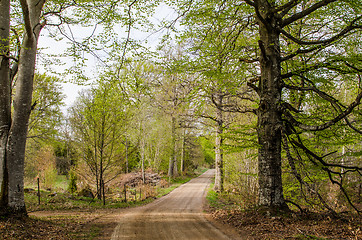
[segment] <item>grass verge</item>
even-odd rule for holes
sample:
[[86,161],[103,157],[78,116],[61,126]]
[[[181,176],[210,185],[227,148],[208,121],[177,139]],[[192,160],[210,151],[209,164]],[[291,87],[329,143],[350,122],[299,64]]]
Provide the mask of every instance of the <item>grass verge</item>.
[[[206,169],[201,169],[191,176],[184,176],[173,179],[168,186],[163,188],[157,187],[153,196],[140,200],[123,202],[121,198],[107,198],[105,207],[100,200],[72,195],[64,191],[67,186],[67,180],[64,176],[58,177],[53,191],[40,190],[41,200],[40,204],[38,204],[38,198],[36,186],[28,185],[28,190],[25,194],[25,198],[27,209],[31,216],[20,219],[0,217],[0,239],[60,239],[64,240],[71,239],[98,239],[103,236],[105,231],[111,232],[119,213],[116,209],[134,207],[147,204],[167,194],[184,183],[208,170]],[[104,216],[109,217],[104,221]]]
[[[109,227],[111,232],[113,223],[109,219],[108,222],[99,222],[98,220],[111,214],[118,215],[116,209],[134,207],[147,204],[167,194],[184,183],[195,177],[195,175],[190,176],[184,176],[173,179],[171,183],[165,188],[157,187],[154,196],[140,200],[123,202],[121,198],[107,198],[105,207],[100,200],[72,195],[61,189],[66,185],[63,179],[58,179],[56,189],[57,193],[51,191],[41,190],[40,194],[41,198],[40,205],[38,201],[37,191],[30,189],[25,194],[25,198],[27,209],[31,217],[21,219],[5,218],[0,218],[0,239],[93,239],[97,239],[104,233],[104,229]],[[201,169],[198,175],[205,171]]]
[[114,197],[114,195],[112,196],[106,197],[106,204],[105,206],[101,200],[94,198],[82,197],[71,194],[63,191],[57,192],[42,190],[40,192],[40,205],[39,202],[38,195],[37,191],[33,190],[27,191],[25,194],[25,199],[28,212],[41,211],[64,210],[68,210],[72,209],[83,210],[106,209],[115,208],[125,208],[134,207],[150,203],[156,199],[161,197],[169,193],[176,188],[194,178],[196,176],[179,176],[181,177],[174,178],[168,186],[163,188],[157,187],[154,188],[154,193],[150,196],[139,199],[134,195],[132,199],[128,199],[127,203],[123,200],[123,196]]

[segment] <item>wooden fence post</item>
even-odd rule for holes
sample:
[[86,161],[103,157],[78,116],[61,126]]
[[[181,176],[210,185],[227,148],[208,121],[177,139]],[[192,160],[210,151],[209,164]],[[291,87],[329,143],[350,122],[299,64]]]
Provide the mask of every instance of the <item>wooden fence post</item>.
[[148,186],[147,184],[144,192],[145,199],[147,199],[147,192]]
[[40,199],[40,180],[38,176],[37,180],[38,192],[37,196],[38,194],[38,205],[40,205],[41,204]]
[[126,204],[127,202],[127,188],[125,183],[124,185],[124,200]]
[[104,190],[105,184],[103,178],[102,180],[102,191],[103,203],[104,207],[106,205],[105,196],[105,188]]

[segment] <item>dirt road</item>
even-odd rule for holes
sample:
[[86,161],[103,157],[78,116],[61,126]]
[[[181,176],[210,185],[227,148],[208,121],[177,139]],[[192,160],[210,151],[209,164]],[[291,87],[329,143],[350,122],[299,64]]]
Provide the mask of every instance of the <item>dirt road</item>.
[[229,239],[226,235],[206,220],[202,212],[202,208],[207,189],[214,174],[214,170],[209,170],[202,175],[181,186],[166,196],[157,200],[150,204],[139,208],[133,209],[122,215],[119,223],[112,235],[111,240],[126,239],[153,239],[157,240],[168,239],[189,240],[193,239],[197,240],[206,239],[214,239],[216,240]]

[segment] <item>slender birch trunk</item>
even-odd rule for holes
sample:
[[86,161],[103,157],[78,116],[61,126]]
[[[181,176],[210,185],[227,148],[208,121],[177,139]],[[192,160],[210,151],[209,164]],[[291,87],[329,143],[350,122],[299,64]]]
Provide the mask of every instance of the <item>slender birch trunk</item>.
[[142,183],[145,184],[145,144],[144,133],[143,131],[143,136],[141,142],[141,169],[142,179]]
[[183,129],[182,134],[181,152],[180,161],[180,171],[183,176],[184,173],[184,169],[185,171],[184,167],[185,151],[185,129]]
[[126,173],[130,172],[129,171],[128,155],[128,140],[126,137],[125,144],[125,149],[126,153],[125,154],[126,168]]
[[170,178],[174,177],[175,170],[176,156],[176,121],[175,117],[172,117],[171,127],[172,143],[172,153],[169,162],[169,166],[168,175]]

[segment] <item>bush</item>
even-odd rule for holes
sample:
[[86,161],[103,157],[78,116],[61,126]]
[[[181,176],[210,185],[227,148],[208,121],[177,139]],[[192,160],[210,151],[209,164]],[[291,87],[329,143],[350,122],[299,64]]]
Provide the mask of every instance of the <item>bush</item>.
[[43,178],[43,184],[46,189],[52,189],[56,181],[57,177],[57,171],[55,167],[53,166],[51,166],[47,168],[42,172]]
[[70,182],[69,180],[68,191],[71,193],[75,193],[77,190],[77,175],[73,172],[75,171],[70,171],[69,174]]
[[39,176],[43,188],[50,189],[53,187],[56,181],[57,175],[55,156],[53,148],[50,146],[43,146],[37,153],[33,159],[36,172],[38,173],[38,178]]

